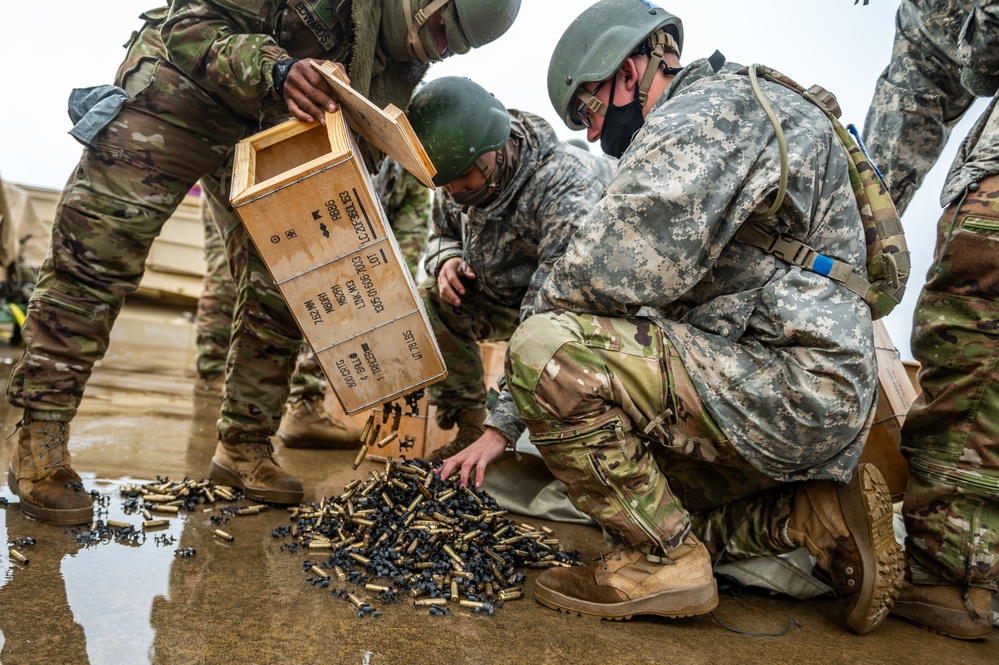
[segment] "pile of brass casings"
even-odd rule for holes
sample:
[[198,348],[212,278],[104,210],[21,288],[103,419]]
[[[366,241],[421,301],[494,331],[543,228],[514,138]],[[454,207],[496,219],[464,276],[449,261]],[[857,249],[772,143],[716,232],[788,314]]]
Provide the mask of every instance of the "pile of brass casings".
[[507,513],[486,493],[458,485],[455,481],[440,479],[426,460],[399,461],[387,460],[383,471],[372,471],[365,481],[358,479],[347,485],[340,497],[290,509],[295,528],[289,534],[295,538],[295,550],[304,549],[322,559],[305,561],[303,566],[317,586],[348,582],[362,589],[379,592],[379,601],[407,595],[417,607],[439,608],[432,614],[441,614],[440,606],[450,604],[490,614],[505,602],[522,597],[523,574],[517,568],[544,568],[576,565],[579,553],[564,551],[550,528],[515,522],[505,517]]

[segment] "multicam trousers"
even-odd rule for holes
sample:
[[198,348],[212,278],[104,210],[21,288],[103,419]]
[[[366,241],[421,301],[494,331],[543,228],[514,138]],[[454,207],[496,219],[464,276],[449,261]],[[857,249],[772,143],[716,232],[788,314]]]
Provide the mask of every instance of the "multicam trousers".
[[[133,41],[115,80],[130,96],[115,119],[96,137],[94,146],[86,148],[58,206],[52,234],[52,244],[30,304],[24,329],[25,353],[11,377],[7,398],[12,404],[25,409],[34,420],[70,421],[76,414],[94,364],[105,354],[111,329],[125,298],[140,283],[149,249],[164,224],[199,178],[205,190],[218,201],[226,201],[227,190],[217,174],[228,172],[234,144],[261,128],[223,107],[166,61],[157,28],[146,26]],[[230,383],[218,431],[226,441],[267,441],[276,430],[287,394],[292,364],[303,339],[239,220],[223,207],[226,220],[217,220],[221,227],[234,228],[226,242],[238,292],[235,316],[235,341],[230,359]]]
[[420,285],[420,290],[432,328],[439,345],[448,373],[444,380],[426,388],[429,403],[437,406],[436,421],[443,430],[452,428],[463,410],[487,407],[487,390],[485,382],[485,372],[478,341],[506,341],[517,326],[519,310],[488,302],[475,287],[474,281],[466,281],[466,292],[458,308],[442,300],[435,278],[429,278]]
[[522,324],[511,337],[506,379],[531,436],[553,474],[565,483],[573,503],[622,541],[636,547],[671,551],[692,531],[714,552],[733,558],[795,550],[784,534],[796,485],[778,483],[752,468],[727,440],[704,408],[676,351],[659,327],[641,318],[615,319],[562,312],[535,315]]
[[922,364],[918,377],[922,393],[912,406],[902,431],[902,451],[909,463],[910,479],[902,506],[907,531],[906,556],[914,583],[970,585],[995,588],[999,563],[999,341],[999,176],[991,176],[970,187],[963,198],[946,209],[939,221],[934,261],[916,306],[912,338],[913,355]]
[[[208,195],[202,197],[202,212],[205,231],[205,253],[206,269],[196,315],[196,366],[199,377],[207,380],[225,373],[230,343],[236,298],[236,287],[228,267],[225,246],[212,209],[218,207]],[[291,382],[289,401],[324,399],[326,378],[308,345],[303,345]],[[232,215],[231,211],[221,211],[221,215]]]

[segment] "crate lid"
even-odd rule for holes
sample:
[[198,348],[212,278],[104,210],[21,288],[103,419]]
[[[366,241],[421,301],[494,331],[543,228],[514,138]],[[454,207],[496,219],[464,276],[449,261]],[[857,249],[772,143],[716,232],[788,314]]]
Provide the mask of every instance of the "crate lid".
[[352,88],[344,79],[340,70],[333,62],[318,63],[313,60],[312,65],[327,81],[336,93],[348,125],[380,150],[394,159],[430,189],[435,189],[432,179],[436,172],[435,168],[404,113],[391,103],[382,110]]

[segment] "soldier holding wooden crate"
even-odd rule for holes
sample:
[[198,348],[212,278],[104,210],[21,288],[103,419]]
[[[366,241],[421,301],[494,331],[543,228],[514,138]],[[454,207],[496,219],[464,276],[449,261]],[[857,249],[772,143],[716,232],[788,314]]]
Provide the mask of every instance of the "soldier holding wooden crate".
[[152,241],[197,180],[227,214],[220,224],[238,291],[233,340],[212,474],[219,481],[241,487],[254,500],[297,504],[303,497],[303,485],[276,464],[270,440],[278,426],[289,390],[289,378],[303,336],[236,215],[225,206],[234,144],[291,114],[308,121],[335,107],[332,91],[310,64],[311,58],[341,63],[356,90],[380,106],[392,103],[404,109],[429,62],[485,44],[503,35],[518,14],[520,0],[303,0],[292,5],[276,0],[240,3],[205,0],[174,0],[169,7],[146,12],[112,85],[76,92],[71,99],[75,136],[86,145],[79,165],[62,196],[53,229],[51,248],[27,311],[24,356],[14,370],[7,393],[10,403],[24,410],[10,469],[10,483],[25,516],[55,524],[87,523],[92,520],[93,502],[70,463],[69,424],[77,411],[94,364],[104,356],[114,321],[126,296],[137,288]]

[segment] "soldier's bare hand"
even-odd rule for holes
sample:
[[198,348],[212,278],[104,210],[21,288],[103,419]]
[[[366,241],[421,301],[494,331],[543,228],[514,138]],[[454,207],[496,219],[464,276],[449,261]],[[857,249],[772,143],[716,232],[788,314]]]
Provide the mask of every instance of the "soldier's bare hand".
[[455,469],[460,469],[459,480],[461,487],[466,487],[473,471],[475,487],[481,487],[488,465],[496,460],[505,452],[507,445],[506,439],[496,428],[488,427],[480,438],[460,452],[449,458],[445,459],[438,475],[443,479],[448,479]]
[[[334,112],[339,108],[335,94],[322,75],[311,66],[312,59],[304,59],[297,62],[291,67],[285,80],[283,90],[284,98],[289,110],[295,118],[307,122],[315,121],[325,124],[325,111]],[[345,79],[349,81],[344,66],[339,63],[334,63],[341,71]]]
[[459,257],[453,257],[445,261],[438,273],[437,279],[439,292],[443,300],[456,307],[461,305],[461,297],[467,292],[460,278],[475,279],[476,275],[469,264]]

